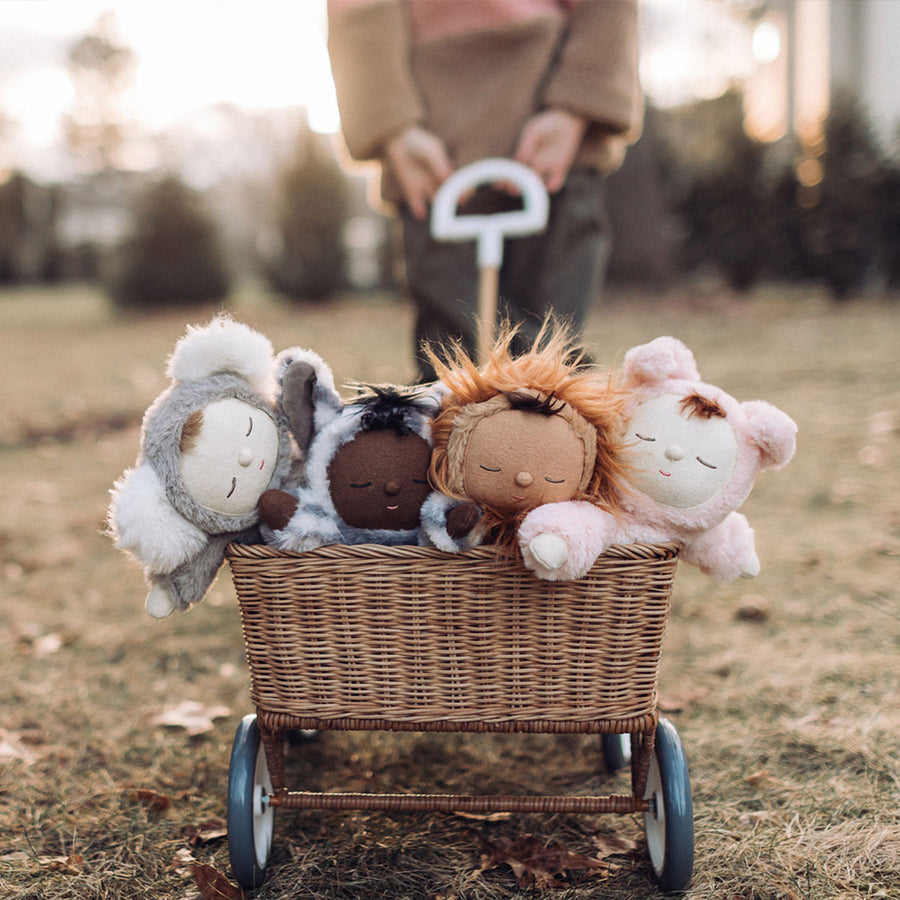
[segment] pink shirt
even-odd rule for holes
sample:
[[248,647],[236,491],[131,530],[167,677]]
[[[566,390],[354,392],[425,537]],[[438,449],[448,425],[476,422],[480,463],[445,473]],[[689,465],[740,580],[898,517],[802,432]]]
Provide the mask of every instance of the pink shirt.
[[[546,15],[557,15],[568,12],[574,0],[405,0],[409,12],[413,38],[416,42],[433,40],[456,34],[460,34],[494,28]],[[373,4],[379,0],[329,0],[329,10],[333,14]]]

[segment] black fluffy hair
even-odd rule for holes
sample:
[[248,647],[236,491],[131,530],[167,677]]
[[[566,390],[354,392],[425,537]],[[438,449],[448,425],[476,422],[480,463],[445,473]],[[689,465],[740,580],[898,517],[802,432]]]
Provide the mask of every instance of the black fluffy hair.
[[361,394],[353,401],[353,405],[360,407],[360,414],[361,431],[372,431],[393,429],[402,437],[412,433],[411,421],[422,416],[433,416],[439,409],[434,397],[428,396],[421,387],[414,386],[376,385],[356,385]]

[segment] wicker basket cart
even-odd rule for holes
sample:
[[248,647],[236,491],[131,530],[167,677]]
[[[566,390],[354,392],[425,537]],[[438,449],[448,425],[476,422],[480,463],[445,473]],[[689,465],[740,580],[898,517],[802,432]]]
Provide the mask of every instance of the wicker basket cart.
[[[660,651],[677,562],[677,544],[633,545],[611,547],[584,578],[571,582],[547,582],[488,547],[453,555],[422,547],[330,546],[306,553],[289,553],[258,545],[230,545],[227,555],[239,601],[256,714],[245,716],[235,735],[229,775],[228,838],[233,873],[243,888],[259,887],[265,876],[276,809],[314,809],[472,812],[583,813],[643,813],[653,877],[664,890],[685,890],[690,880],[693,862],[693,826],[689,775],[675,726],[657,714],[657,687]],[[630,764],[631,792],[609,796],[519,796],[351,793],[291,791],[285,783],[284,734],[306,729],[563,733],[599,733],[603,759],[611,771]]]

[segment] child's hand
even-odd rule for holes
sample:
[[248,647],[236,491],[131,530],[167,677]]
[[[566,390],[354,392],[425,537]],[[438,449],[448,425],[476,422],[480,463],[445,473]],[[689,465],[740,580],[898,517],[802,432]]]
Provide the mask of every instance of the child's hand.
[[545,110],[534,115],[525,123],[514,158],[533,169],[539,176],[550,194],[558,192],[564,184],[579,148],[587,126],[586,119],[559,108]]
[[422,220],[426,218],[429,205],[439,187],[454,170],[443,142],[434,134],[419,126],[411,126],[387,142],[385,149],[388,162],[400,186],[409,209],[416,218]]

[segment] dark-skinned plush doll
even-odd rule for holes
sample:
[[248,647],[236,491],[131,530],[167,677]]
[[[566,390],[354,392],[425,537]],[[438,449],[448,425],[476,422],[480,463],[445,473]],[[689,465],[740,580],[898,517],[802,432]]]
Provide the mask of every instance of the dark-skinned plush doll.
[[150,588],[145,607],[150,616],[161,618],[176,610],[186,610],[204,596],[222,564],[228,542],[258,540],[258,499],[267,488],[284,483],[291,463],[290,437],[274,406],[273,354],[270,342],[263,335],[222,315],[203,327],[191,327],[179,341],[167,365],[172,384],[158,396],[144,416],[138,460],[114,485],[109,513],[110,532],[117,545],[141,563]]
[[329,544],[416,544],[421,541],[420,508],[430,492],[427,478],[431,452],[431,420],[439,409],[440,388],[365,386],[351,403],[344,404],[336,390],[330,368],[314,353],[294,347],[279,355],[276,369],[280,390],[280,405],[301,450],[307,451],[304,483],[292,491],[270,490],[261,497],[260,510],[265,542],[282,550],[305,551]]
[[[609,375],[591,366],[582,365],[577,350],[565,331],[547,322],[531,350],[515,357],[510,350],[515,330],[504,329],[480,369],[459,347],[451,347],[444,360],[435,352],[430,356],[441,382],[447,389],[441,412],[433,427],[434,447],[430,479],[437,491],[423,509],[423,525],[431,542],[442,550],[459,550],[479,542],[497,545],[511,553],[518,552],[517,529],[528,511],[549,503],[578,499],[612,512],[616,505],[616,487],[624,473],[621,460],[624,395],[614,385]],[[482,517],[461,539],[448,527],[456,515],[476,504]],[[452,503],[469,504],[453,509]]]

